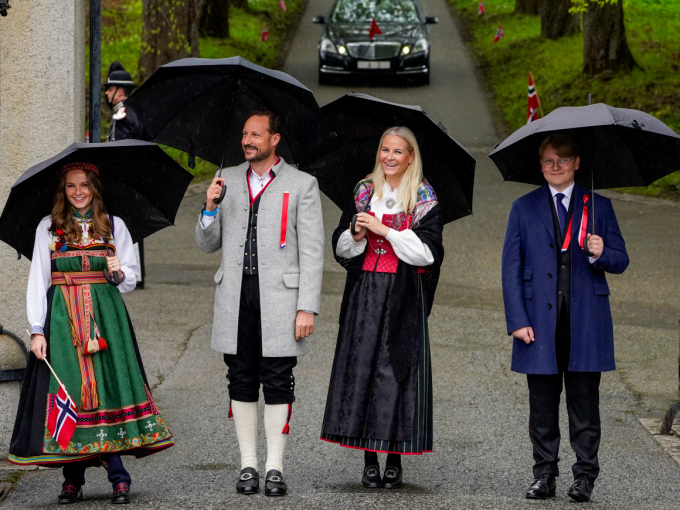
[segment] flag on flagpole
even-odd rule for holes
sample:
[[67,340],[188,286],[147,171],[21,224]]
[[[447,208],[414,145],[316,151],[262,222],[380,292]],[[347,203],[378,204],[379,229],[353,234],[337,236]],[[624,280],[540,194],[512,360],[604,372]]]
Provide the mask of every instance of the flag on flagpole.
[[287,11],[287,6],[286,8],[285,0],[279,0],[279,6],[283,11]]
[[61,447],[66,450],[75,431],[78,414],[77,413],[77,407],[60,383],[58,393],[50,395],[50,408],[47,425],[48,431]]
[[500,39],[504,37],[504,32],[502,28],[503,27],[499,25],[498,29],[495,36],[493,40],[494,43],[497,43]]
[[533,73],[529,72],[528,97],[527,124],[534,120],[540,118],[539,111],[540,107],[540,103],[538,95],[535,86],[532,74]]
[[262,29],[261,36],[261,41],[264,42],[268,41],[269,37],[269,35],[268,26],[265,24]]
[[376,18],[373,18],[371,24],[369,32],[369,39],[371,40],[376,36],[374,35],[378,35],[382,34],[382,32],[377,23],[375,19]]
[[480,16],[484,14],[484,9],[483,0],[479,0],[478,13]]

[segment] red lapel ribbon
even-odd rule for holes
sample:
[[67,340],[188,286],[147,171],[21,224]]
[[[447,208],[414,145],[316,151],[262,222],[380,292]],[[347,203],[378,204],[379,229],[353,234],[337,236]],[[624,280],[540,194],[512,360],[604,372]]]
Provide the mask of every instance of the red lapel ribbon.
[[281,227],[280,248],[284,248],[286,245],[287,221],[288,213],[289,196],[289,192],[285,191],[283,194],[282,217],[281,222]]
[[[582,250],[584,247],[584,241],[586,237],[586,233],[588,220],[588,213],[587,204],[589,200],[590,196],[586,193],[583,200],[584,203],[583,208],[583,212],[581,222],[579,229],[579,245]],[[568,228],[561,251],[563,253],[567,251],[569,247],[571,239],[572,232],[573,214],[572,215]]]

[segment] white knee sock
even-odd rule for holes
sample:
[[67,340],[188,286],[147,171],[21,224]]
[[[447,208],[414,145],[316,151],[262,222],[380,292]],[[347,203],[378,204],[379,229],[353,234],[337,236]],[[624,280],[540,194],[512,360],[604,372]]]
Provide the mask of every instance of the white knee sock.
[[231,405],[241,456],[241,469],[248,467],[258,470],[257,455],[258,421],[258,402],[243,402],[232,400]]
[[265,405],[264,416],[264,421],[267,443],[267,456],[266,460],[265,473],[273,469],[277,470],[283,473],[283,456],[288,430],[287,423],[288,425],[289,404],[280,404],[276,405]]

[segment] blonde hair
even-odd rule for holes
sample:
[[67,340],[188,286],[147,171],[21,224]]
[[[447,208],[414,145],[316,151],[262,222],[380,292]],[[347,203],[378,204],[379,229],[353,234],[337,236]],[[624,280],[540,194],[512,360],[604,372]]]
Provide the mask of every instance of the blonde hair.
[[417,202],[417,192],[423,180],[422,161],[419,148],[414,134],[409,128],[401,126],[396,126],[386,130],[382,135],[376,156],[376,162],[371,177],[374,187],[374,193],[377,194],[378,200],[382,198],[385,176],[384,171],[380,162],[380,152],[382,148],[384,139],[388,136],[398,136],[406,142],[407,150],[414,158],[404,174],[399,185],[399,199],[405,213],[412,212]]

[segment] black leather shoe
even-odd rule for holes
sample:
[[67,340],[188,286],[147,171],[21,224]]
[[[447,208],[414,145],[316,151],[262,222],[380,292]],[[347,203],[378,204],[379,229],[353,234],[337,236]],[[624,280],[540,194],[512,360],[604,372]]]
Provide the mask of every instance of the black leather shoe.
[[555,497],[556,491],[556,480],[554,475],[547,473],[543,473],[539,478],[535,480],[526,493],[526,499],[532,499],[545,500],[551,497]]
[[367,488],[378,488],[382,487],[382,481],[380,475],[380,470],[379,466],[372,465],[374,466],[366,466],[363,473],[362,481],[362,485]]
[[240,478],[236,486],[236,491],[241,494],[250,495],[255,494],[259,492],[259,474],[254,468],[248,467],[241,470]]
[[130,488],[128,484],[124,482],[119,482],[114,485],[112,498],[111,499],[112,504],[127,504],[131,502],[129,491],[130,493]]
[[273,469],[268,471],[266,475],[265,490],[265,495],[273,497],[278,496],[285,496],[287,493],[287,486],[283,480],[281,472]]
[[82,501],[83,497],[82,487],[77,487],[73,485],[68,483],[64,483],[62,487],[62,491],[58,498],[58,504],[69,504],[77,502]]
[[384,473],[382,481],[382,487],[389,489],[394,489],[402,486],[402,469],[394,466],[387,466]]
[[571,498],[578,502],[588,502],[591,497],[594,485],[593,481],[589,480],[587,476],[581,474],[574,482],[567,493]]

